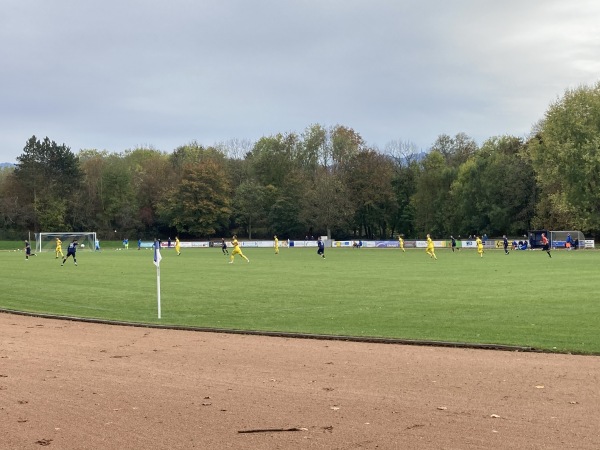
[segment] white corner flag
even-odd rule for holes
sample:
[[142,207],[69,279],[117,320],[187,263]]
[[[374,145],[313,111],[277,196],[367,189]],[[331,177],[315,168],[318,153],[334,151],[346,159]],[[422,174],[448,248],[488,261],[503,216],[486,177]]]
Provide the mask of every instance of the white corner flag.
[[157,267],[157,269],[160,265],[160,262],[162,258],[160,252],[159,245],[161,244],[157,243],[154,246],[154,263]]
[[154,247],[154,263],[157,269],[157,297],[158,315],[158,319],[161,319],[161,301],[160,278],[160,262],[162,258],[160,252],[160,242],[155,240]]

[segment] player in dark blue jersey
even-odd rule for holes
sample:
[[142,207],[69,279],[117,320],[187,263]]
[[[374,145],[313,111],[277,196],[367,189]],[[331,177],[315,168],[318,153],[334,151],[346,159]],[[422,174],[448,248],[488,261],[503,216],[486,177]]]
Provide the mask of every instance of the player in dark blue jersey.
[[227,246],[227,244],[224,238],[222,238],[221,246],[222,252],[224,255],[228,255],[229,254]]
[[25,256],[26,260],[28,260],[30,256],[36,256],[36,255],[31,253],[31,248],[30,244],[28,240],[25,240]]
[[323,257],[321,258],[325,258],[324,252],[325,248],[324,242],[322,240],[320,236],[319,235],[317,243],[318,245],[318,249],[317,254],[321,256]]
[[503,238],[503,245],[505,253],[506,254],[508,255],[509,253],[509,249],[508,251],[509,244],[508,239],[506,235],[504,235]]
[[69,256],[73,257],[74,264],[77,266],[76,255],[76,251],[78,244],[78,243],[77,239],[73,239],[73,240],[69,245],[67,249],[67,254],[64,258],[62,262],[61,266],[65,266],[64,265]]

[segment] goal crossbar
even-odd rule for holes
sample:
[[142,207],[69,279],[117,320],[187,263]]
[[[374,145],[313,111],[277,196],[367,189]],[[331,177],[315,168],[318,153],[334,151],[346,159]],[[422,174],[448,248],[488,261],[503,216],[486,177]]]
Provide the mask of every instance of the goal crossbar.
[[56,239],[57,237],[61,242],[64,250],[73,239],[77,239],[80,246],[83,244],[85,249],[94,250],[97,239],[96,236],[96,232],[41,232],[36,234],[36,252],[50,251],[54,251],[56,247]]

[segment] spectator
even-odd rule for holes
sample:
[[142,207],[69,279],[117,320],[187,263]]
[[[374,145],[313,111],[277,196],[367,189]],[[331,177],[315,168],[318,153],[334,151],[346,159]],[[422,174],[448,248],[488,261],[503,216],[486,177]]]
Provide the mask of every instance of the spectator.
[[566,240],[565,246],[569,251],[571,250],[573,245],[573,241],[570,233],[568,233]]

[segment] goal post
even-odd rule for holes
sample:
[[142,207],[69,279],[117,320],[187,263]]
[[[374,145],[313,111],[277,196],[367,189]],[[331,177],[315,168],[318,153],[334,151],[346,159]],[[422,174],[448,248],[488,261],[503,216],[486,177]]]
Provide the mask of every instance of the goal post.
[[97,240],[96,236],[96,232],[41,232],[36,234],[36,252],[54,251],[56,247],[56,238],[60,239],[62,243],[63,253],[65,252],[68,245],[73,239],[77,239],[81,249],[81,244],[85,245],[84,249],[88,249],[92,251],[95,249],[95,244]]

